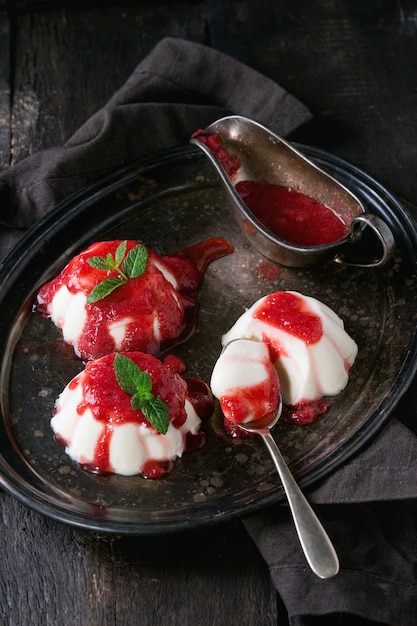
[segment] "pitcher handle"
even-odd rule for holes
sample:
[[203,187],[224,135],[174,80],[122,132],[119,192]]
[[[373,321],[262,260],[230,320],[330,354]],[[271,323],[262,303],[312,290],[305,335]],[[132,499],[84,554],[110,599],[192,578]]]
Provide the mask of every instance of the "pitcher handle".
[[[377,215],[372,213],[364,212],[355,217],[351,226],[351,237],[350,242],[335,260],[341,264],[358,267],[378,267],[384,265],[393,255],[395,248],[395,241],[394,236],[390,228],[384,220]],[[366,257],[367,251],[364,251],[364,236],[367,231],[372,235],[379,245],[380,253],[377,257],[372,258],[368,260]],[[358,250],[360,250],[362,259],[358,254]]]

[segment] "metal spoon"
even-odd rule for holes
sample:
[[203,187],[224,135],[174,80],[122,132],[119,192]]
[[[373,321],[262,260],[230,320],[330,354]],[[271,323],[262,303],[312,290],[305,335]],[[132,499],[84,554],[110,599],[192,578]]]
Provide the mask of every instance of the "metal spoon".
[[257,434],[261,436],[273,460],[285,491],[301,545],[308,563],[315,574],[322,579],[331,578],[339,572],[339,561],[335,550],[324,528],[306,499],[286,464],[270,431],[277,424],[282,412],[282,399],[279,406],[275,412],[267,414],[259,420],[238,425],[245,431]]

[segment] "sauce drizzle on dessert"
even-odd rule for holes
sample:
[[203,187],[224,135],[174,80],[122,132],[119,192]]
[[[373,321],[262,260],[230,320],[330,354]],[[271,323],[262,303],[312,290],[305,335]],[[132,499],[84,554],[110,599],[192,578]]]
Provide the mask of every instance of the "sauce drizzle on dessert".
[[[98,301],[88,303],[87,298],[94,288],[105,280],[111,279],[117,281],[119,273],[114,269],[102,270],[90,265],[89,260],[95,257],[113,256],[122,242],[118,240],[97,242],[71,260],[58,276],[41,287],[37,295],[36,311],[45,317],[49,317],[62,332],[64,340],[73,346],[76,355],[85,360],[95,359],[115,351],[140,351],[151,354],[160,354],[172,346],[187,339],[195,330],[198,313],[198,290],[208,265],[215,260],[232,252],[233,246],[225,239],[215,238],[200,243],[170,255],[159,256],[149,248],[146,269],[141,275],[120,283],[116,289]],[[134,240],[126,240],[126,256],[139,243]]]
[[175,459],[185,453],[200,449],[205,443],[205,433],[200,430],[201,422],[211,415],[213,408],[212,395],[207,385],[199,379],[182,377],[173,369],[174,362],[182,372],[183,366],[179,358],[166,364],[153,356],[138,352],[121,353],[130,359],[152,379],[152,393],[167,405],[169,417],[168,431],[164,435],[152,425],[141,410],[132,408],[131,396],[120,387],[114,369],[115,353],[87,363],[84,370],[70,381],[58,398],[51,423],[57,442],[66,447],[67,454],[85,470],[99,474],[114,473],[125,475],[140,475],[145,478],[158,478],[172,470]]

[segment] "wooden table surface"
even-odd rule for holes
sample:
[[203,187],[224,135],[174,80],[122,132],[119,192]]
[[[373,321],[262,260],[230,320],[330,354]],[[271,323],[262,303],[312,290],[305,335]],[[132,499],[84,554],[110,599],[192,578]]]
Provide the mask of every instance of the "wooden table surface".
[[[311,3],[304,0],[180,0],[120,2],[86,0],[76,9],[70,1],[0,1],[0,170],[8,167],[35,151],[62,143],[121,86],[134,68],[163,36],[175,36],[205,43],[233,56],[269,76],[305,103],[314,112],[314,121],[296,134],[293,139],[321,147],[351,162],[375,177],[400,199],[413,203],[417,195],[417,91],[415,74],[417,63],[417,4],[411,0],[317,0]],[[239,521],[168,537],[134,537],[112,536],[75,529],[34,512],[8,494],[0,492],[0,623],[6,625],[90,626],[131,625],[263,626],[288,624],[285,608],[270,581],[267,567]],[[322,618],[310,624],[336,624]],[[360,620],[345,620],[336,623],[363,624]]]

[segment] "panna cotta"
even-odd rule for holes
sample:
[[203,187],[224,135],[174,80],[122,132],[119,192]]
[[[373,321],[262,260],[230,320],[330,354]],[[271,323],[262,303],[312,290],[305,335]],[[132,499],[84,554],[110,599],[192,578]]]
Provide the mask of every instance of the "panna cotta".
[[63,339],[73,347],[75,354],[84,360],[95,359],[115,351],[139,351],[156,355],[190,336],[195,329],[198,312],[197,292],[209,263],[233,251],[231,244],[224,239],[211,239],[171,255],[160,256],[135,240],[96,242],[71,260],[60,274],[40,288],[37,295],[36,311],[48,318],[62,331]]
[[280,403],[280,385],[278,375],[270,358],[267,345],[261,342],[244,339],[236,339],[227,344],[218,359],[213,369],[210,385],[214,396],[218,398],[225,420],[226,430],[232,431],[235,424],[241,424],[255,421],[276,410]]
[[[314,298],[291,291],[281,291],[263,297],[251,306],[222,338],[222,345],[226,346],[236,339],[252,339],[254,351],[256,342],[264,343],[268,348],[270,359],[274,365],[279,378],[282,398],[285,405],[300,405],[319,400],[324,396],[333,396],[340,393],[347,385],[350,369],[357,357],[358,346],[345,330],[343,321],[331,308]],[[216,372],[216,379],[221,378],[221,372]],[[217,396],[217,389],[212,392]]]
[[201,448],[205,442],[205,435],[200,429],[201,422],[210,416],[213,408],[213,401],[209,387],[198,379],[182,377],[179,372],[183,367],[182,360],[168,358],[163,362],[153,356],[138,352],[114,353],[88,362],[83,370],[68,383],[57,399],[51,423],[57,442],[64,446],[67,454],[85,470],[97,473],[114,473],[126,476],[139,475],[145,478],[158,478],[171,471],[174,461],[184,453]]

